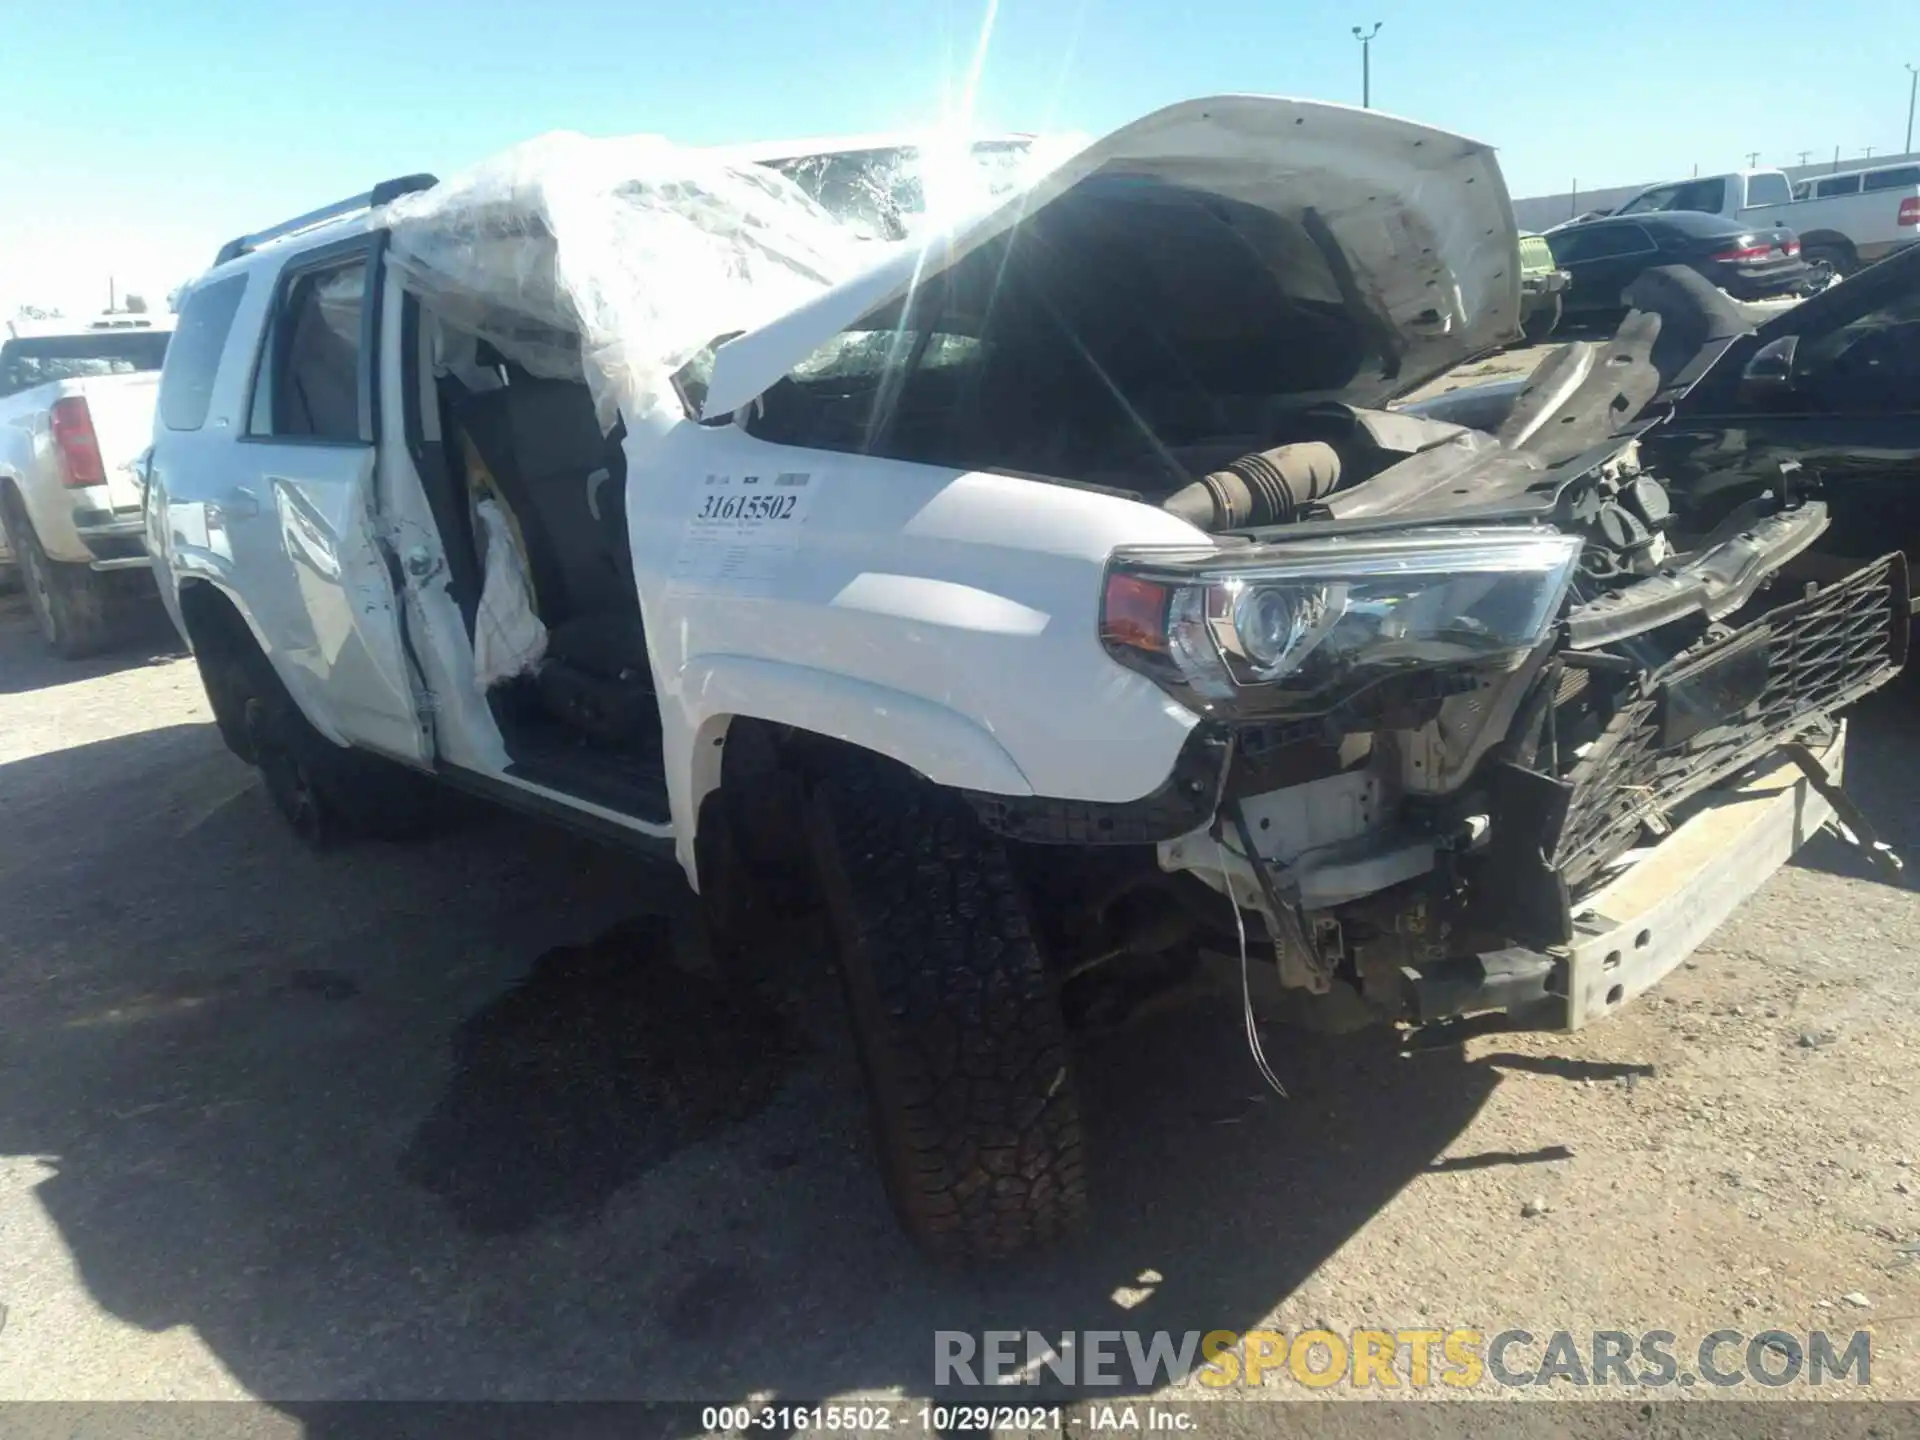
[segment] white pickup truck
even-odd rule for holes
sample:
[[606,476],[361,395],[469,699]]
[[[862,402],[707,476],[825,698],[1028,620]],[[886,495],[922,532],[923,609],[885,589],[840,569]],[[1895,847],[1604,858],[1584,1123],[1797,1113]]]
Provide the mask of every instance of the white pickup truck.
[[1670,211],[1694,211],[1717,214],[1745,223],[1784,226],[1796,232],[1808,263],[1824,263],[1842,278],[1908,245],[1920,242],[1920,175],[1910,166],[1876,175],[1875,188],[1864,188],[1859,175],[1830,178],[1853,181],[1851,190],[1815,182],[1806,198],[1794,199],[1794,187],[1784,172],[1776,169],[1743,170],[1649,186],[1611,212],[1617,215]]
[[135,463],[151,442],[160,369],[173,327],[173,317],[114,313],[91,320],[13,321],[0,345],[0,526],[41,631],[50,647],[67,659],[94,653],[109,643],[127,606],[152,595]]

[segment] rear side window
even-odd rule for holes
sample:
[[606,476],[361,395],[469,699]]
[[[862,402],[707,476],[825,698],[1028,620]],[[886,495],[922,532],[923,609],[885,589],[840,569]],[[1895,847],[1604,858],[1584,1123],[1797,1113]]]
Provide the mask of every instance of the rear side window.
[[1646,231],[1638,225],[1625,226],[1610,225],[1582,231],[1563,232],[1548,238],[1553,252],[1558,263],[1567,264],[1649,251],[1655,248]]
[[1920,186],[1920,165],[1891,168],[1868,173],[1864,178],[1863,189],[1869,192],[1908,188]]
[[171,431],[200,430],[206,419],[218,368],[248,276],[234,275],[194,291],[185,302],[170,344],[160,384],[159,411],[163,425]]
[[1716,178],[1691,182],[1679,189],[1672,204],[1663,208],[1679,211],[1695,211],[1709,213],[1719,213],[1724,207],[1726,190],[1724,178]]
[[1682,187],[1674,184],[1650,190],[1635,198],[1614,213],[1623,215],[1658,212],[1678,208],[1674,203]]
[[1791,203],[1791,186],[1783,174],[1762,174],[1747,177],[1746,202],[1748,206],[1761,206]]
[[1821,179],[1815,183],[1814,194],[1816,198],[1826,198],[1835,196],[1857,194],[1861,188],[1861,177],[1858,173]]
[[367,269],[367,255],[357,252],[351,259],[306,271],[294,277],[286,288],[269,347],[269,361],[258,381],[251,434],[357,443],[371,441],[367,358],[363,350]]

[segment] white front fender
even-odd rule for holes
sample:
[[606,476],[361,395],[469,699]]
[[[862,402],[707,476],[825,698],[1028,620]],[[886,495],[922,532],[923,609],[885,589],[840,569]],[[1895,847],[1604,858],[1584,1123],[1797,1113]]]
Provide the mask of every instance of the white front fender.
[[735,717],[750,717],[793,726],[878,753],[907,764],[937,784],[1004,795],[1032,795],[1032,786],[1008,752],[990,733],[965,716],[929,700],[877,684],[800,665],[750,656],[714,656],[702,658],[681,674],[676,703],[663,704],[664,754],[678,859],[697,888],[692,846],[701,800],[719,784],[726,728]]

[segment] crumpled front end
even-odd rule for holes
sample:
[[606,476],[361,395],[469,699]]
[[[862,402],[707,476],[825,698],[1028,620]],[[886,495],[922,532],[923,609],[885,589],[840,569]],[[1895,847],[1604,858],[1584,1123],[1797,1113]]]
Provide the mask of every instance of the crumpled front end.
[[1239,923],[1215,928],[1284,986],[1416,1025],[1492,1010],[1549,1028],[1575,1027],[1620,1005],[1672,968],[1835,811],[1854,835],[1865,827],[1837,788],[1844,709],[1896,675],[1905,661],[1911,608],[1903,555],[1858,564],[1820,554],[1827,508],[1784,474],[1778,487],[1697,533],[1627,437],[1581,456],[1527,469],[1524,452],[1499,448],[1450,477],[1427,451],[1351,490],[1305,505],[1290,525],[1255,527],[1208,551],[1119,553],[1109,572],[1102,638],[1118,661],[1151,674],[1207,720],[1219,761],[1183,832],[1158,839],[1158,866],[1232,899]]

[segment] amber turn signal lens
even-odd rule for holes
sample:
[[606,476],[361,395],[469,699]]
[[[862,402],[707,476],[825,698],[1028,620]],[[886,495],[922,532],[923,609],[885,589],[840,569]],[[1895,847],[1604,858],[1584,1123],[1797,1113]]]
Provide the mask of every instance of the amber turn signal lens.
[[1160,654],[1168,653],[1167,618],[1171,591],[1168,586],[1116,571],[1107,577],[1100,625],[1100,637],[1105,642]]

